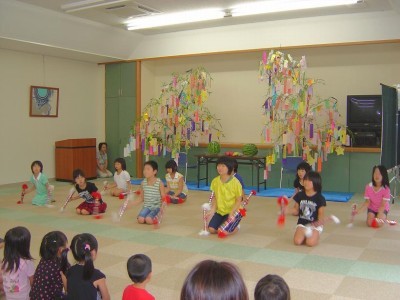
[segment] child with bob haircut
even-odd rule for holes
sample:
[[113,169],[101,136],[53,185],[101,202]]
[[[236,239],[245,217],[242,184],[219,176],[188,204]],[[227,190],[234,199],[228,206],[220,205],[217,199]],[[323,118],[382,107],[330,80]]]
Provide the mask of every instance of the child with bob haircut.
[[126,162],[124,158],[117,158],[114,162],[115,171],[114,176],[114,183],[109,186],[105,188],[111,190],[110,192],[111,196],[118,197],[122,193],[123,193],[127,192],[130,188],[130,182],[131,178],[129,173],[126,170]]
[[76,209],[76,214],[86,215],[90,215],[94,213],[97,208],[97,213],[103,213],[106,211],[107,205],[102,199],[100,194],[95,184],[91,182],[87,182],[83,171],[79,169],[75,169],[73,172],[73,176],[75,183],[75,188],[78,193],[78,196],[72,196],[70,200],[75,200],[81,198],[86,200],[80,204]]
[[184,176],[178,172],[178,168],[177,164],[174,160],[170,160],[165,164],[166,171],[166,175],[165,175],[167,186],[165,193],[171,197],[167,197],[167,203],[180,204],[186,201],[188,192],[188,189],[184,180]]
[[[296,177],[294,181],[293,185],[295,189],[294,194],[292,197],[293,199],[293,196],[304,189],[304,183],[303,185],[304,177],[310,170],[311,172],[311,167],[307,162],[303,161],[297,165]],[[298,214],[296,210],[293,210],[293,215],[297,216]]]
[[47,176],[43,172],[43,166],[42,162],[37,160],[32,162],[31,167],[32,175],[29,181],[34,185],[24,191],[26,195],[36,189],[36,193],[32,200],[32,205],[43,206],[52,206],[50,202],[53,202],[52,196],[54,191],[54,185],[50,185]]
[[255,288],[254,295],[254,300],[290,300],[291,298],[290,294],[290,290],[287,284],[283,278],[277,275],[269,274],[259,280]]
[[182,287],[180,296],[180,300],[211,300],[215,299],[222,300],[248,300],[249,298],[247,289],[239,270],[232,264],[228,262],[219,262],[211,260],[204,260],[196,265],[190,272],[186,278]]
[[138,199],[135,203],[136,204],[143,202],[143,207],[137,216],[137,220],[139,224],[148,224],[154,225],[154,221],[160,211],[161,205],[162,204],[161,200],[165,197],[164,186],[161,180],[157,177],[158,167],[157,162],[151,160],[144,163],[143,174],[145,178],[142,182],[140,188],[140,195]]
[[[211,209],[207,215],[212,217],[208,225],[208,229],[210,233],[217,233],[220,225],[227,219],[233,216],[234,212],[240,207],[242,199],[243,193],[242,185],[239,181],[233,174],[234,163],[233,160],[227,157],[220,157],[217,161],[217,171],[219,175],[212,180],[210,189],[214,194],[214,198],[211,205]],[[236,227],[232,234],[238,231],[240,227]]]
[[24,300],[29,299],[29,295],[33,281],[35,269],[32,257],[30,253],[30,247],[31,235],[28,229],[24,227],[16,227],[7,231],[7,232],[4,238],[5,243],[4,248],[4,255],[1,266],[1,270],[3,278],[3,286],[6,297],[9,300]]
[[383,165],[373,166],[372,173],[372,177],[371,182],[366,185],[364,195],[365,202],[363,204],[359,209],[355,211],[356,214],[362,211],[366,208],[368,208],[367,218],[366,222],[367,226],[376,228],[384,225],[384,222],[377,222],[376,218],[383,220],[387,220],[387,215],[390,209],[390,190],[388,174],[386,167],[385,168]]
[[69,268],[66,275],[67,281],[67,300],[95,300],[99,299],[106,300],[110,300],[110,297],[106,283],[106,276],[99,270],[94,267],[94,261],[97,257],[98,249],[98,243],[96,239],[92,234],[86,233],[76,235],[72,240],[70,247],[74,258],[77,263]]
[[40,247],[40,253],[41,259],[36,269],[34,276],[32,288],[30,292],[30,299],[52,300],[57,299],[64,299],[63,289],[66,289],[66,280],[65,275],[69,267],[67,256],[68,255],[67,238],[64,233],[57,231],[53,231],[46,234],[43,238]]
[[143,254],[137,254],[130,257],[127,262],[127,268],[128,274],[133,283],[133,284],[126,287],[123,293],[122,300],[130,300],[134,299],[149,300],[155,300],[154,296],[147,292],[145,288],[151,278],[152,272],[152,263],[149,257]]
[[[316,172],[311,171],[304,176],[304,190],[296,194],[293,198],[295,202],[293,211],[299,215],[296,230],[294,236],[294,245],[301,245],[304,243],[308,246],[312,247],[318,244],[320,236],[323,230],[324,210],[326,206],[326,201],[322,193],[322,180],[320,175]],[[306,237],[306,226],[310,226],[311,230],[311,236]]]

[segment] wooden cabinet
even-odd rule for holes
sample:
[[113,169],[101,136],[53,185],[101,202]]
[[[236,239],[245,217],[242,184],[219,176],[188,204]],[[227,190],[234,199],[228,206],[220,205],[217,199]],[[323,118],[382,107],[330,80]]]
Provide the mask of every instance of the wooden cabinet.
[[[116,158],[123,157],[123,150],[128,142],[129,134],[131,128],[135,121],[136,115],[136,62],[130,62],[128,63],[122,63],[106,65],[105,80],[106,92],[106,101],[105,105],[106,109],[105,117],[106,131],[105,133],[108,146],[108,152],[109,170],[114,171],[113,163]],[[136,164],[135,153],[133,152],[131,157],[125,157],[127,165],[127,170],[132,177],[136,177]]]
[[74,169],[81,169],[85,173],[86,179],[92,179],[97,177],[96,170],[96,138],[88,138],[86,139],[70,139],[58,141],[55,144],[55,158],[56,176],[56,180],[61,181],[73,181],[72,174]]

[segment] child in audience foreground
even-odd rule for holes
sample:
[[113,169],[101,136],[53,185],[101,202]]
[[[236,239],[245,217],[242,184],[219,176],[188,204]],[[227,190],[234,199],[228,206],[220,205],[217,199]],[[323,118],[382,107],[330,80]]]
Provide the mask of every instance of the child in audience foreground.
[[152,272],[152,263],[149,257],[143,254],[137,254],[130,257],[127,262],[127,268],[128,274],[133,283],[125,288],[123,295],[122,300],[132,300],[136,299],[145,300],[155,300],[154,296],[153,296],[146,290],[146,286],[149,282],[151,278]]

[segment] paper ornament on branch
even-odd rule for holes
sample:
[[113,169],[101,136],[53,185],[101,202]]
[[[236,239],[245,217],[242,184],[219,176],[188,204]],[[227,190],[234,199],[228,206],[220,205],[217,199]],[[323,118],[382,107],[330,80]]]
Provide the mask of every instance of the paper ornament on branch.
[[[307,65],[305,55],[298,62],[289,55],[285,55],[283,52],[271,50],[268,55],[264,51],[259,67],[259,78],[267,83],[267,96],[262,106],[263,113],[265,120],[262,132],[263,142],[275,144],[273,155],[284,159],[288,156],[302,156],[317,172],[322,170],[322,159],[326,160],[329,153],[343,154],[342,144],[346,144],[346,127],[338,124],[339,113],[337,107],[337,99],[332,97],[324,99],[314,95],[314,87],[324,81],[317,79],[307,78],[305,71]],[[274,160],[270,157],[269,161]],[[317,162],[317,168],[314,167]]]
[[182,74],[173,74],[169,83],[163,83],[160,96],[151,100],[144,109],[140,121],[134,127],[132,134],[135,138],[136,144],[145,155],[166,155],[169,151],[175,158],[180,151],[182,146],[187,153],[191,146],[198,146],[199,142],[209,142],[216,139],[218,140],[223,135],[220,122],[209,110],[204,104],[209,100],[211,81],[212,79],[209,73],[201,67],[190,70]]

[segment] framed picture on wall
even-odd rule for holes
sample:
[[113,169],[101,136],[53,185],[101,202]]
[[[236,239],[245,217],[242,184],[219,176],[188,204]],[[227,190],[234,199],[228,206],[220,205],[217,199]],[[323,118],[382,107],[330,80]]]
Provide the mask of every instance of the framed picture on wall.
[[30,86],[30,117],[58,117],[59,93],[59,89],[57,88],[38,86]]

